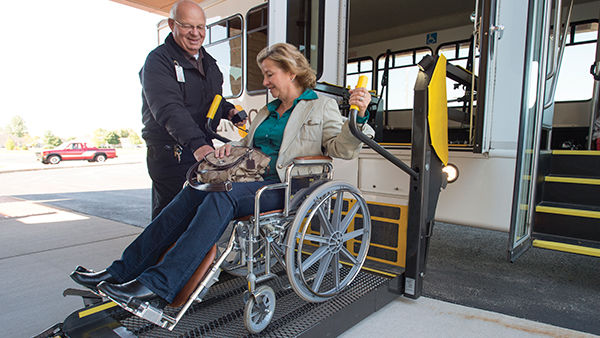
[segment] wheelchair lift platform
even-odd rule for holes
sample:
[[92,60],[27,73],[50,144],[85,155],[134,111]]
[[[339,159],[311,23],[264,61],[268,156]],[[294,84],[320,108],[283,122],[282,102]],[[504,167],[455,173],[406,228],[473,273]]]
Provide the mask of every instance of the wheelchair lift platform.
[[[266,283],[276,292],[276,310],[269,326],[259,334],[250,335],[244,325],[244,298],[247,286],[245,277],[238,277],[222,274],[220,282],[212,286],[204,300],[191,306],[173,331],[162,328],[129,313],[110,301],[100,303],[77,311],[70,315],[61,326],[53,328],[55,333],[59,330],[63,336],[70,337],[238,337],[246,336],[267,337],[315,337],[336,336],[342,333],[399,296],[398,286],[403,280],[399,277],[392,278],[365,271],[361,271],[353,282],[352,286],[330,300],[319,303],[306,302],[299,297],[287,283],[284,269],[276,272],[279,277]],[[52,328],[37,337],[50,337]],[[178,308],[166,308],[167,312],[177,313]]]

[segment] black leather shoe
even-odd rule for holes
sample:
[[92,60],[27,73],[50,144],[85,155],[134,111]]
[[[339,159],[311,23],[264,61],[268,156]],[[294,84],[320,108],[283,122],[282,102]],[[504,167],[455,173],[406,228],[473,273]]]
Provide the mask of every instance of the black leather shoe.
[[112,300],[116,302],[127,306],[132,309],[136,310],[143,302],[148,302],[155,307],[162,310],[166,305],[166,301],[157,295],[138,281],[135,279],[129,282],[121,284],[114,284],[106,282],[103,282],[98,285],[98,290],[103,293]]
[[111,283],[115,283],[119,282],[106,270],[103,270],[98,272],[94,272],[80,266],[78,266],[71,274],[70,276],[76,283],[93,290],[97,290],[97,285],[101,282],[105,281]]

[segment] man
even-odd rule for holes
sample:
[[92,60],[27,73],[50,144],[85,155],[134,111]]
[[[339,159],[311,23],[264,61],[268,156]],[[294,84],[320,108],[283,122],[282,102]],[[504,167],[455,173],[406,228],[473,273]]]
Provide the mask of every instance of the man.
[[[152,181],[152,218],[153,220],[181,189],[184,182],[187,169],[197,161],[213,150],[212,139],[205,129],[206,121],[206,114],[215,95],[222,93],[223,75],[219,70],[214,58],[208,54],[202,46],[205,36],[205,27],[206,19],[203,9],[192,0],[183,0],[173,4],[168,21],[171,32],[164,43],[149,54],[140,73],[143,100],[142,117],[144,125],[142,135],[147,145],[147,161],[148,171]],[[220,108],[215,115],[212,127],[216,129],[222,116],[230,118],[237,112],[231,103],[222,100]]]

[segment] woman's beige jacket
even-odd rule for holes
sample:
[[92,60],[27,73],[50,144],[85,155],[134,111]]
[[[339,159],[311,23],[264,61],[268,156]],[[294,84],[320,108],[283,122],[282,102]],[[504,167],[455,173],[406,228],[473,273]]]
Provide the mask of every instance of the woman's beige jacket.
[[[346,159],[356,158],[363,144],[352,135],[349,129],[349,123],[346,118],[342,117],[335,99],[320,95],[316,100],[301,100],[293,110],[285,127],[276,167],[277,172],[282,182],[284,181],[286,167],[297,157],[325,155]],[[252,120],[248,135],[239,141],[232,142],[233,145],[252,147],[255,129],[270,115],[265,105]],[[361,128],[366,135],[373,137],[374,131],[368,124],[364,124]],[[295,174],[307,174],[316,168],[304,168]]]

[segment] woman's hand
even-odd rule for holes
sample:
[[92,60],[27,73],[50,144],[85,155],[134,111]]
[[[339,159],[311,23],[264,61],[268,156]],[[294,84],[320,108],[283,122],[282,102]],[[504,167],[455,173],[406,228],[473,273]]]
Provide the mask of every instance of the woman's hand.
[[224,144],[224,145],[216,149],[214,152],[216,158],[221,158],[229,156],[231,151],[232,145],[230,144]]
[[358,116],[360,117],[364,117],[366,109],[371,100],[370,94],[366,88],[356,88],[349,91],[351,95],[349,101],[349,105],[355,105],[359,107]]

